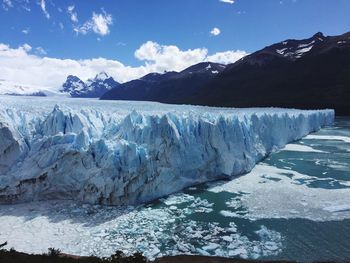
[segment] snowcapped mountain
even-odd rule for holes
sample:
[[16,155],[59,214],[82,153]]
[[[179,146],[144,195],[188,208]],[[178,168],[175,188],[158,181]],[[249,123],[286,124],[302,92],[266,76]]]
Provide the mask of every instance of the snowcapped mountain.
[[302,40],[295,40],[291,39],[278,43],[274,44],[263,49],[246,58],[246,61],[253,63],[255,62],[260,63],[264,62],[263,56],[272,56],[274,55],[292,61],[299,59],[306,55],[307,53],[313,49],[313,47],[318,45],[325,41],[326,37],[320,32],[310,38]]
[[63,93],[68,93],[71,97],[90,98],[98,98],[108,91],[109,91],[121,84],[117,82],[105,72],[98,73],[93,79],[89,79],[85,82],[75,76],[69,75],[66,81],[62,86],[63,87],[59,90]]
[[190,103],[217,106],[250,107],[264,106],[287,107],[306,109],[335,108],[337,115],[350,115],[350,32],[339,36],[325,36],[320,32],[310,38],[302,40],[286,40],[265,48],[250,55],[233,64],[229,65],[222,74],[202,87],[202,93],[197,97],[192,99]]
[[63,85],[62,86],[61,92],[69,93],[72,97],[81,92],[88,90],[87,85],[79,78],[75,76],[71,75],[70,74],[67,78],[67,79]]
[[89,79],[85,82],[76,76],[69,75],[66,80],[63,84],[61,88],[53,87],[42,87],[34,85],[28,85],[0,79],[0,95],[32,96],[50,96],[92,98],[97,98],[101,97],[104,93],[118,86],[120,84],[117,82],[105,72],[101,72],[91,79]]
[[335,108],[338,115],[350,115],[350,32],[337,36],[325,36],[321,33],[317,33],[310,38],[299,40],[289,39],[264,48],[243,58],[235,63],[225,66],[213,63],[202,63],[193,66],[179,73],[150,74],[141,79],[123,84],[120,89],[108,92],[100,99],[148,100],[168,103],[239,107],[288,107],[306,109]]
[[[266,62],[267,63],[275,58],[279,58],[287,60],[293,62],[306,56],[313,55],[319,55],[328,51],[334,48],[342,48],[350,46],[350,33],[345,34],[340,36],[327,37],[322,34],[324,33],[318,32],[310,38],[301,40],[290,39],[274,44],[252,54],[240,60],[244,62],[252,64],[258,64],[262,65]],[[236,64],[240,64],[239,62]]]
[[214,78],[225,69],[226,66],[221,64],[209,62],[204,62],[192,66],[180,72],[167,72],[163,74],[155,73],[151,73],[139,79],[122,84],[116,89],[110,91],[103,95],[101,99],[109,100],[113,99],[122,100],[158,101],[168,103],[189,103],[186,99],[187,97],[196,96],[201,86],[205,83]]
[[10,81],[0,79],[0,94],[2,95],[6,95],[27,96],[49,96],[47,95],[54,96],[62,96],[62,94],[51,89],[51,88],[25,84],[17,83]]

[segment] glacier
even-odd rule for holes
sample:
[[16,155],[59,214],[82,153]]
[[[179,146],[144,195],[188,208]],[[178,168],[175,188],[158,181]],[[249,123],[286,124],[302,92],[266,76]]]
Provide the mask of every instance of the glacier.
[[180,105],[170,105],[152,102],[102,101],[91,99],[75,99],[0,96],[0,203],[4,204],[53,199],[76,200],[89,204],[123,205],[143,203],[174,193],[186,187],[218,179],[230,178],[250,172],[255,164],[272,152],[282,148],[288,143],[299,139],[326,126],[333,124],[335,114],[333,110],[304,110],[273,108],[257,108],[241,109]]

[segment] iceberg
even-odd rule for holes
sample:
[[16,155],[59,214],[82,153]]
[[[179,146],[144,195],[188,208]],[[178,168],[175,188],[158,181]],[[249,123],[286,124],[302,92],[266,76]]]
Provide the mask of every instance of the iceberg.
[[256,164],[270,153],[282,148],[288,143],[299,139],[328,125],[332,125],[334,118],[334,110],[304,110],[273,108],[257,108],[241,109],[180,105],[170,105],[152,102],[102,101],[91,99],[79,99],[20,97],[0,96],[0,203],[13,203],[55,199],[76,200],[90,204],[126,205],[144,203],[177,192],[183,188],[218,179],[229,178],[249,172]]

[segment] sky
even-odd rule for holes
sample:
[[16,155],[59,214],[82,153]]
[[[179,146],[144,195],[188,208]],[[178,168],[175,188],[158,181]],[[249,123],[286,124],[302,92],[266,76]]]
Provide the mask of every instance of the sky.
[[172,0],[4,0],[0,0],[0,79],[45,87],[61,85],[69,73],[75,75],[85,80],[92,77],[101,71],[105,71],[121,82],[137,78],[151,72],[179,71],[191,65],[204,61],[210,61],[227,64],[232,63],[246,55],[271,44],[287,39],[298,39],[307,38],[320,31],[327,35],[337,35],[350,31],[350,0]]

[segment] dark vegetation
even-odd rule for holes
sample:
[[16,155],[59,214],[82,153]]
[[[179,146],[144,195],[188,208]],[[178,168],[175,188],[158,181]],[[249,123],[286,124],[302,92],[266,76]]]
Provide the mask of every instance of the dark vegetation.
[[[146,258],[141,254],[137,253],[131,256],[125,256],[122,252],[118,251],[113,255],[109,257],[103,258],[99,258],[94,256],[86,257],[80,257],[69,255],[63,253],[59,250],[53,248],[49,248],[48,253],[40,255],[29,254],[18,252],[13,249],[8,250],[0,249],[0,262],[3,263],[144,263],[148,262]],[[0,248],[8,245],[5,243],[1,245],[0,244]]]
[[[86,257],[80,257],[61,253],[61,251],[53,248],[48,248],[48,253],[40,255],[29,254],[18,252],[13,249],[7,250],[2,248],[7,245],[7,242],[0,245],[0,262],[3,263],[145,263],[150,262],[142,254],[138,253],[131,256],[125,256],[122,252],[118,251],[112,256],[104,258],[99,258],[94,256]],[[216,257],[196,256],[190,256],[185,255],[181,256],[165,257],[154,260],[154,263],[227,263],[232,263],[269,262],[267,261],[253,261],[238,259],[233,259]],[[288,262],[286,261],[277,261],[280,262]]]

